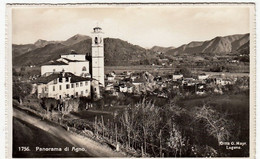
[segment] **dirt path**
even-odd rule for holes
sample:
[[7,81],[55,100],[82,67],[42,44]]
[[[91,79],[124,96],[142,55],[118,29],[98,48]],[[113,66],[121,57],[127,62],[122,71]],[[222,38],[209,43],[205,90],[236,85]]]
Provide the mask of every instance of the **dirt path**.
[[69,132],[65,130],[60,126],[54,126],[45,121],[43,121],[35,117],[30,116],[24,112],[18,110],[14,108],[13,111],[13,116],[35,126],[36,127],[48,132],[53,135],[77,147],[81,148],[85,148],[87,154],[97,157],[124,157],[124,155],[118,152],[116,152],[103,145],[88,138],[79,135],[74,133]]

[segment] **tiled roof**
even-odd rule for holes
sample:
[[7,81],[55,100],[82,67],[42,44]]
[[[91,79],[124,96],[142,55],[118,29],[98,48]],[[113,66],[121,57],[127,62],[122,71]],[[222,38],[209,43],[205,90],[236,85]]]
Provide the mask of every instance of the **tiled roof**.
[[147,81],[143,78],[137,78],[135,79],[134,79],[132,83],[143,83]]
[[[34,82],[37,83],[39,84],[40,83],[46,84],[54,80],[55,79],[60,78],[62,77],[62,73],[54,73],[46,77],[43,76],[39,78]],[[93,79],[89,78],[88,78],[77,76],[69,72],[66,72],[64,76],[64,78],[69,77],[71,77],[71,83],[79,82],[84,81],[90,81]]]
[[71,77],[71,83],[79,82],[84,81],[91,81],[92,79],[91,78],[87,78],[74,75]]
[[68,65],[68,64],[62,61],[51,61],[46,64],[44,65]]
[[77,60],[73,60],[66,58],[62,58],[68,61],[69,62],[81,62],[83,61]]
[[125,86],[129,88],[129,87],[133,87],[134,85],[131,83],[125,83]]
[[76,52],[74,51],[76,50],[72,50],[70,54],[75,55],[79,54]]
[[52,74],[46,77],[42,76],[35,81],[35,83],[41,83],[46,84],[54,80],[55,79],[59,78],[60,75],[55,73]]

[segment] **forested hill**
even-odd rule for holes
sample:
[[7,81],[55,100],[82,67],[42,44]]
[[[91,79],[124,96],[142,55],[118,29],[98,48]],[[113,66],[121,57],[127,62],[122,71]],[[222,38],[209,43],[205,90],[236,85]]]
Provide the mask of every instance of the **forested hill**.
[[[107,66],[111,65],[115,66],[126,65],[142,65],[152,64],[160,58],[156,52],[165,52],[166,57],[178,55],[188,54],[192,54],[196,53],[199,56],[203,56],[203,54],[215,54],[224,55],[224,56],[228,53],[237,52],[235,53],[249,54],[249,34],[238,34],[222,37],[217,37],[210,40],[198,42],[192,42],[188,44],[183,45],[177,48],[170,47],[164,48],[165,47],[156,46],[150,49],[146,49],[137,45],[134,45],[126,41],[120,39],[110,38],[105,38],[104,43],[105,65]],[[43,65],[51,60],[55,60],[59,58],[63,54],[69,54],[73,50],[80,54],[91,54],[91,38],[88,36],[78,34],[64,41],[53,41],[39,40],[32,44],[19,45],[15,44],[12,45],[13,65],[21,66],[36,65]]]
[[[48,44],[44,41],[43,47],[38,47],[33,44],[19,45],[13,45],[13,64],[21,66],[30,65],[41,65],[51,60],[57,59],[63,54],[69,54],[73,50],[80,54],[91,54],[91,39],[87,37],[83,38],[84,37],[78,37],[81,35],[77,35],[77,39],[75,36],[63,42],[52,42]],[[105,65],[124,65],[141,64],[146,59],[148,60],[155,57],[155,54],[151,51],[149,51],[139,46],[131,44],[125,41],[119,39],[109,38],[104,38],[104,43]]]

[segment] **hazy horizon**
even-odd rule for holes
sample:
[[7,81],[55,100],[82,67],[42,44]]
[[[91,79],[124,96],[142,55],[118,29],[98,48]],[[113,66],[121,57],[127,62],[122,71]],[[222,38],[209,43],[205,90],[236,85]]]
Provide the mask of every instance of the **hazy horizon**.
[[77,34],[91,36],[92,28],[97,25],[103,29],[104,33],[104,37],[114,38],[118,38],[133,44],[146,48],[150,48],[154,46],[171,47],[178,47],[193,41],[203,41],[210,40],[218,36],[225,36],[237,34],[243,34],[250,33],[249,20],[249,7],[233,6],[190,6],[159,5],[157,6],[133,6],[129,7],[123,6],[102,6],[98,8],[94,8],[89,6],[83,6],[87,8],[50,7],[46,8],[25,7],[13,8],[12,13],[12,29],[13,35],[12,44],[31,44],[35,42],[39,39],[50,41],[63,41]]

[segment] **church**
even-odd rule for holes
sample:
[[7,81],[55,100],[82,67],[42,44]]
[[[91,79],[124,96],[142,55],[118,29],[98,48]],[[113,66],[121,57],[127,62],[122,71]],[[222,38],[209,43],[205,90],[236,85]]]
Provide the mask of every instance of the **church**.
[[100,96],[100,86],[104,88],[104,46],[103,33],[101,27],[94,27],[92,34],[92,51],[91,56],[89,61],[87,56],[82,54],[78,54],[74,51],[68,54],[61,55],[61,57],[55,61],[51,61],[41,67],[41,77],[36,81],[38,96],[38,98],[49,97],[57,99],[71,98],[76,97],[89,97],[94,93],[98,99]]

